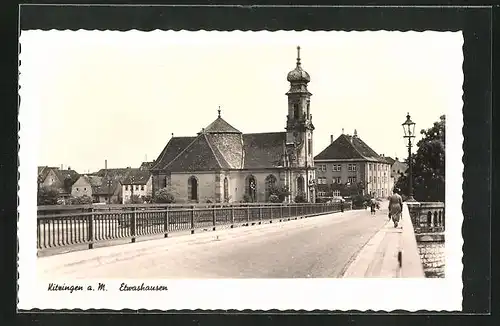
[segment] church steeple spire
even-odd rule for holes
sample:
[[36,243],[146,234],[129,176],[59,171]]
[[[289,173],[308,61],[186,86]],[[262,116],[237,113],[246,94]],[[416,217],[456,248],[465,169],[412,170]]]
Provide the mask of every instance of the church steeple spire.
[[300,51],[300,46],[297,46],[297,67],[300,67],[301,66]]

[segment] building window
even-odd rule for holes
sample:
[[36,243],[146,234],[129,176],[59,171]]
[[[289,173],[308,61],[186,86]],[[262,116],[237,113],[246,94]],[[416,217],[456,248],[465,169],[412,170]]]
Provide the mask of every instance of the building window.
[[225,202],[229,202],[229,196],[228,183],[228,179],[226,176],[224,179],[224,200]]
[[348,177],[348,183],[353,184],[357,183],[356,182],[356,177]]
[[332,180],[333,184],[334,183],[340,184],[341,182],[341,178],[339,177],[334,177]]
[[191,200],[198,200],[198,181],[195,176],[191,176],[188,180],[188,199]]
[[256,201],[256,180],[254,176],[252,175],[251,175],[247,177],[246,184],[246,193],[250,198],[251,201],[254,202]]
[[141,191],[144,191],[144,185],[141,185]]
[[357,164],[348,164],[348,171],[356,171],[357,169]]
[[339,164],[334,164],[333,167],[332,171],[341,171],[341,165]]
[[85,191],[88,189],[84,188],[84,192]]
[[271,194],[271,192],[276,185],[277,180],[275,176],[271,174],[272,175],[268,175],[265,180],[266,187],[265,189],[266,201],[270,199],[269,198]]
[[299,193],[303,193],[304,191],[305,186],[304,184],[304,180],[303,176],[299,176],[297,179],[297,188]]
[[125,185],[125,190],[128,191],[128,185]]
[[326,184],[326,177],[319,177],[318,180],[318,184]]
[[335,190],[334,192],[333,190],[333,196],[337,196],[336,197],[340,196],[340,191],[339,190]]
[[80,191],[80,188],[76,188],[76,191]]

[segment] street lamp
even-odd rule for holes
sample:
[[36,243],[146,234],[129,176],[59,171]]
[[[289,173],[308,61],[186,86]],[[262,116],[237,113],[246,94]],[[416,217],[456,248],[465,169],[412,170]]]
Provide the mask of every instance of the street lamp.
[[412,158],[411,154],[412,140],[415,136],[415,124],[411,119],[409,113],[407,113],[406,120],[402,125],[404,132],[404,138],[408,138],[408,164],[409,168],[408,179],[408,197],[407,201],[416,201],[413,197],[412,174]]

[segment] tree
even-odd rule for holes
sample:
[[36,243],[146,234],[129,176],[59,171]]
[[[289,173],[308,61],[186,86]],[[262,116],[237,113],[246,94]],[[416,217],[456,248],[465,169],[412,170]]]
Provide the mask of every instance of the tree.
[[58,190],[52,187],[42,187],[38,190],[37,199],[37,205],[56,205],[58,202],[59,194]]
[[85,195],[77,197],[72,197],[70,200],[70,204],[73,205],[80,205],[91,204],[93,203],[93,199],[89,196]]
[[161,189],[156,192],[153,198],[153,202],[156,203],[174,203],[175,201],[175,197],[173,193],[170,188],[166,187]]
[[140,196],[136,195],[132,195],[130,199],[127,202],[127,204],[140,204],[144,203],[144,201]]
[[[418,201],[444,201],[445,197],[445,115],[441,115],[440,121],[434,123],[432,127],[421,131],[423,138],[417,142],[417,149],[416,153],[412,155],[412,169],[414,198]],[[408,196],[408,169],[398,180],[395,186],[400,189],[405,197]]]
[[284,186],[272,185],[269,190],[269,201],[275,203],[282,203],[290,193],[290,192],[287,186]]

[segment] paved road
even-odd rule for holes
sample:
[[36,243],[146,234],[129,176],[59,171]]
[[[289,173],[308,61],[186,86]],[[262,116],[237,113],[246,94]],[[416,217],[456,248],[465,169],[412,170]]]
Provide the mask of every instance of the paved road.
[[139,244],[130,244],[39,258],[37,259],[39,277],[104,278],[305,278],[340,277],[345,269],[359,251],[368,241],[387,221],[387,211],[383,208],[373,217],[368,210],[352,211],[285,222],[211,232],[197,235],[150,241]]

